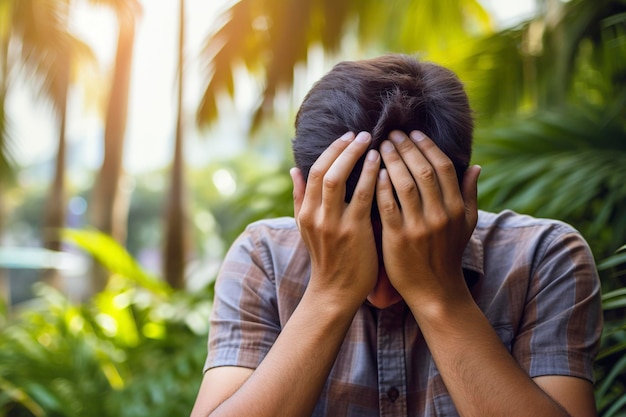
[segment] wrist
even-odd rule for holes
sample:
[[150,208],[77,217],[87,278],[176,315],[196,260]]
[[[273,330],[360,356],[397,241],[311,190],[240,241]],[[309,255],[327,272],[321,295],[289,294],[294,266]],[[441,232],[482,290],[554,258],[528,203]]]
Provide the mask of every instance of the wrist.
[[309,284],[306,289],[302,299],[299,303],[309,308],[314,310],[319,314],[329,317],[334,317],[338,319],[346,317],[351,321],[359,308],[363,303],[365,299],[361,300],[348,291],[337,291],[329,286],[313,285]]
[[414,291],[408,296],[402,295],[418,322],[422,321],[430,323],[443,322],[449,321],[450,318],[461,316],[470,312],[477,307],[468,288],[463,278],[459,285],[453,286],[441,287],[428,291],[422,290]]
[[343,268],[345,270],[321,271],[314,267],[312,267],[311,276],[305,292],[309,294],[319,304],[325,304],[327,308],[334,309],[344,312],[355,312],[365,301],[375,282],[375,276],[369,277],[358,271],[353,271]]

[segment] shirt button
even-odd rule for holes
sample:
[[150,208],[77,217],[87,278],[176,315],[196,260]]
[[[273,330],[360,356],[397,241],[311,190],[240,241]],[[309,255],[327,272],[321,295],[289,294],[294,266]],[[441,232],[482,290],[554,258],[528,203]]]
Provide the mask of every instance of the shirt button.
[[393,387],[387,391],[387,395],[389,399],[392,403],[396,401],[396,400],[399,396],[399,392],[397,388]]

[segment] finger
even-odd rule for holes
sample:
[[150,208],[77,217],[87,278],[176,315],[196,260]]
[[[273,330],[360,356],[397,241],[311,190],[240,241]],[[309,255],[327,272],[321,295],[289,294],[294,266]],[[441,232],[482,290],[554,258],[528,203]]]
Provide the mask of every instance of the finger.
[[331,166],[337,158],[349,144],[353,141],[355,137],[353,132],[348,132],[336,140],[326,149],[322,153],[311,167],[306,182],[307,183],[305,192],[306,192],[308,201],[320,201],[322,194],[322,186],[324,177]]
[[394,145],[410,172],[416,184],[425,210],[440,208],[442,205],[442,195],[436,170],[432,164],[420,150],[413,141],[409,140],[408,136],[403,132],[397,130],[391,132],[389,136]]
[[352,142],[337,156],[328,169],[323,179],[322,196],[322,202],[325,207],[334,207],[345,202],[345,194],[346,182],[349,176],[357,162],[363,155],[371,141],[371,135],[366,132],[360,132]]
[[381,143],[380,150],[382,158],[385,164],[386,170],[392,185],[396,192],[402,211],[414,213],[421,212],[422,208],[421,197],[416,183],[411,172],[392,143],[386,140]]
[[292,180],[293,186],[294,215],[294,217],[297,221],[300,211],[304,197],[305,190],[306,184],[303,177],[301,170],[296,167],[292,167],[289,172]]
[[400,227],[402,223],[402,219],[399,207],[393,193],[393,186],[386,168],[382,168],[379,172],[376,188],[376,197],[379,214],[383,228],[387,227],[394,228]]
[[380,155],[377,151],[372,149],[367,153],[362,170],[349,205],[348,210],[354,213],[355,217],[370,216],[373,202],[380,164]]
[[466,216],[467,222],[473,229],[477,222],[478,212],[477,201],[477,184],[478,178],[481,172],[481,168],[479,165],[475,165],[468,168],[464,175],[462,185],[462,195],[465,206]]
[[446,206],[450,206],[456,204],[460,195],[458,179],[454,165],[448,156],[428,137],[422,131],[412,131],[410,135],[417,147],[430,163],[435,171],[441,193]]

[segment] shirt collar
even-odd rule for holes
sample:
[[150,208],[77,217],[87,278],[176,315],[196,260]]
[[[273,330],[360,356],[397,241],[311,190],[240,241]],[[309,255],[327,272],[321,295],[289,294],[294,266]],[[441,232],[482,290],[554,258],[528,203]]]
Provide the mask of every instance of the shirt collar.
[[484,258],[483,245],[476,232],[474,231],[469,240],[464,252],[462,260],[462,265],[465,279],[470,289],[484,274],[483,264]]

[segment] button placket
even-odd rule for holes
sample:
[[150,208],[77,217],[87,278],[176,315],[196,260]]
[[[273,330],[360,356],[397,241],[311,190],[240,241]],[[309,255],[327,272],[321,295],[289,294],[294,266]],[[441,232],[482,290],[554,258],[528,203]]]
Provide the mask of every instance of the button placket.
[[406,377],[406,362],[404,344],[404,309],[402,305],[396,305],[378,312],[377,331],[378,384],[379,392],[379,411],[381,417],[407,416]]

